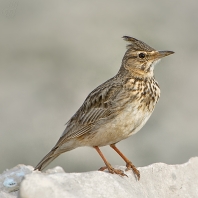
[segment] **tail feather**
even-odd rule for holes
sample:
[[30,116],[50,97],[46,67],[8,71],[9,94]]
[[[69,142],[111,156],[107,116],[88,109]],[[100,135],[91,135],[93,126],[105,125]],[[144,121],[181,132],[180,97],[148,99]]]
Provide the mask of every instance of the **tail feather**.
[[38,163],[38,164],[35,168],[34,170],[37,170],[37,168],[40,172],[42,170],[51,163],[54,159],[58,157],[61,153],[55,154],[53,153],[56,151],[52,150]]

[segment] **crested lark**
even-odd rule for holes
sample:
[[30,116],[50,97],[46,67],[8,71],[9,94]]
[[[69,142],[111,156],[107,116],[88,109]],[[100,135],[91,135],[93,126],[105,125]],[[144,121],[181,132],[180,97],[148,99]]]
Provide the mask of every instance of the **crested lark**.
[[157,51],[141,41],[128,36],[123,36],[124,40],[129,42],[126,53],[124,55],[120,69],[116,75],[99,86],[89,94],[80,108],[71,118],[68,122],[65,130],[56,144],[52,149],[39,163],[34,169],[42,170],[51,162],[62,153],[69,151],[78,147],[87,146],[94,147],[103,160],[106,166],[99,169],[100,170],[108,169],[109,172],[125,176],[124,172],[118,169],[114,169],[104,156],[99,148],[99,147],[109,145],[121,156],[126,163],[127,170],[132,169],[135,175],[139,180],[140,176],[140,173],[132,163],[118,149],[115,144],[120,141],[127,138],[140,130],[150,117],[160,96],[160,89],[158,84],[154,77],[154,66],[160,59],[175,52],[169,51]]

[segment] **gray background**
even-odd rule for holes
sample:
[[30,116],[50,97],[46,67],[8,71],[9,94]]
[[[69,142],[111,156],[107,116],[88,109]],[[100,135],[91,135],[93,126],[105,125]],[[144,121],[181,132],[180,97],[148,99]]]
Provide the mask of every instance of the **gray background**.
[[[0,172],[19,164],[23,164],[35,166],[41,159],[55,144],[65,127],[64,125],[80,106],[90,91],[117,73],[126,48],[126,42],[120,37],[127,35],[137,38],[160,50],[174,50],[175,54],[163,59],[156,67],[155,76],[161,87],[161,98],[152,116],[141,132],[119,143],[118,147],[129,157],[136,166],[145,166],[152,163],[161,162],[172,164],[186,162],[189,158],[197,155],[197,140],[198,136],[197,129],[198,73],[197,57],[198,51],[198,0],[183,1],[179,0],[169,1],[147,0],[120,1],[116,0],[84,1],[76,0],[56,1],[48,0],[44,1],[6,0],[0,0],[0,137]],[[102,161],[94,149],[88,148],[79,148],[62,155],[48,167],[60,165],[68,172],[76,172],[94,170],[104,165]],[[124,165],[124,163],[114,151],[109,146],[101,148],[105,156],[113,165]]]

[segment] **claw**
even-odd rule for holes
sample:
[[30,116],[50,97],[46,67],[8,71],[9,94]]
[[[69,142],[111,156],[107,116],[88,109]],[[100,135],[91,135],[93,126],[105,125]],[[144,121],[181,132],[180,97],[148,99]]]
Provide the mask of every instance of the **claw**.
[[109,173],[114,174],[116,174],[121,176],[125,176],[129,177],[124,173],[125,172],[119,169],[116,169],[111,166],[107,167],[107,166],[104,167],[102,167],[98,170],[101,171],[105,171],[103,170],[108,169]]
[[131,169],[132,169],[134,174],[139,181],[140,179],[140,174],[139,170],[135,169],[137,168],[132,164],[133,163],[129,161],[128,163],[127,161],[126,168],[127,166],[126,171],[127,171]]
[[99,170],[98,168],[99,171],[103,171],[108,168],[105,166],[103,168],[102,166]]

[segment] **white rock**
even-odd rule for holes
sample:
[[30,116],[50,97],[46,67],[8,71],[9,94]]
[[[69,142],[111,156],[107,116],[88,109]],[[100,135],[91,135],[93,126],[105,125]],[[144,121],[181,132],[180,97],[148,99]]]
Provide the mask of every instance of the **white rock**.
[[0,198],[16,198],[16,195],[14,195],[1,191],[0,194]]
[[29,166],[21,165],[17,165],[17,166],[9,170],[4,171],[0,176],[0,198],[7,198],[16,197],[18,189],[19,189],[20,184],[22,180],[25,175],[30,173],[33,171],[33,167]]
[[[65,173],[61,167],[56,167],[56,168],[47,170],[45,174],[38,171],[34,171],[31,173],[27,173],[20,186],[19,197],[22,198],[68,198],[77,198],[81,197],[86,198],[110,198],[108,197],[119,198],[123,197],[132,198],[198,198],[198,157],[195,158],[191,158],[187,163],[179,165],[168,165],[161,163],[153,164],[149,166],[138,168],[141,173],[140,181],[137,181],[131,171],[124,172],[129,176],[127,177],[121,177],[117,175],[99,171],[95,171],[82,173]],[[14,198],[15,196],[4,189],[4,192],[0,192],[0,198]],[[20,170],[13,168],[16,172],[12,171],[14,176]],[[27,166],[27,169],[31,172],[33,168]],[[114,167],[124,170],[126,167]],[[24,173],[24,166],[20,166],[23,170]],[[10,174],[8,174],[8,178],[10,178]],[[0,177],[1,180],[3,173]],[[5,179],[0,182],[5,181]]]

